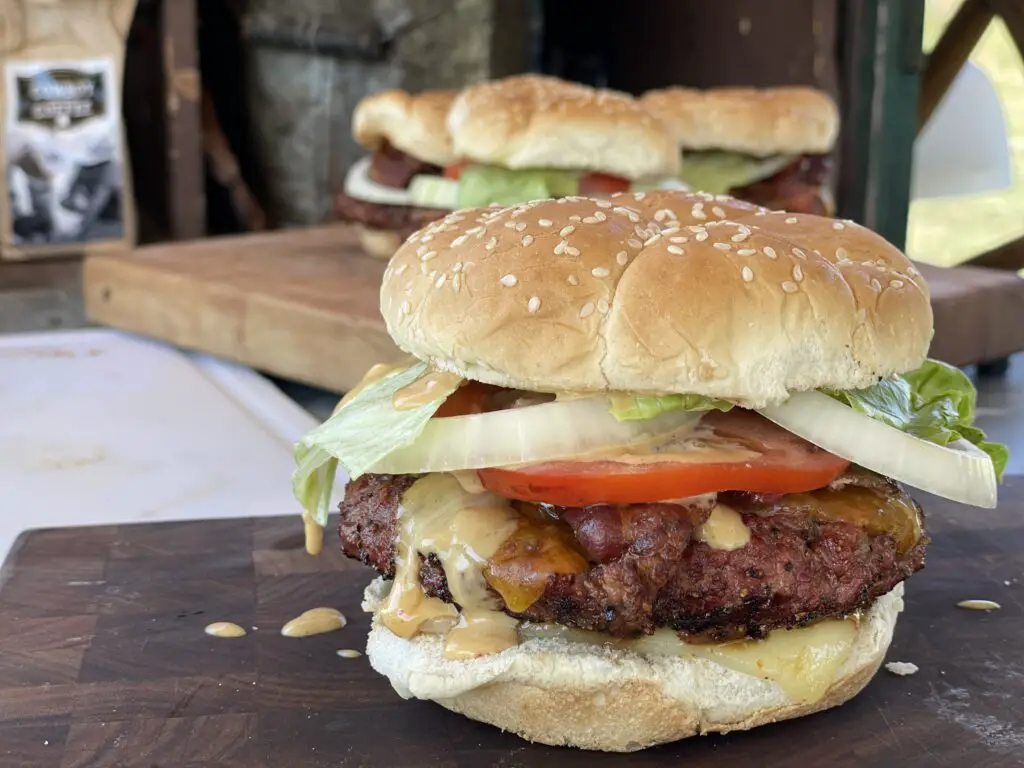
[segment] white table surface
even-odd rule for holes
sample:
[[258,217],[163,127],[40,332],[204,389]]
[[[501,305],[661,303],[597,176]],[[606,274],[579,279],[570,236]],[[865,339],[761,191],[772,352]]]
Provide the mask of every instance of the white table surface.
[[250,369],[114,331],[90,330],[0,336],[0,560],[20,533],[27,529],[86,525],[272,515],[299,513],[291,493],[292,443],[315,424],[313,417]]

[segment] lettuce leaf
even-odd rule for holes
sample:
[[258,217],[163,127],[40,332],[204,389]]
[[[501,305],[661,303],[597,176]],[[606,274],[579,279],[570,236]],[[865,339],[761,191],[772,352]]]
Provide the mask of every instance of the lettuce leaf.
[[919,368],[900,377],[886,379],[868,388],[857,390],[823,390],[826,394],[877,420],[927,441],[946,446],[961,439],[967,440],[989,455],[993,462],[997,478],[1001,480],[1008,460],[1008,449],[1004,445],[987,441],[984,432],[973,425],[976,407],[976,391],[971,381],[960,369],[935,360],[928,360]]
[[531,200],[576,195],[579,189],[579,173],[567,171],[530,169],[514,170],[487,165],[468,165],[462,170],[459,180],[458,208],[486,206],[495,203],[502,205],[513,205]]
[[321,526],[327,522],[331,494],[338,465],[343,465],[352,479],[357,478],[389,453],[414,441],[423,430],[429,420],[458,385],[445,389],[439,389],[435,400],[416,408],[397,410],[391,405],[394,394],[426,373],[429,367],[423,362],[417,362],[405,368],[398,369],[367,385],[329,419],[302,438],[294,449],[296,468],[293,474],[293,493],[305,509]]
[[777,155],[766,157],[756,157],[736,152],[716,151],[684,152],[681,177],[683,181],[693,189],[715,194],[725,194],[732,190],[772,176],[791,162],[793,157],[784,155]]
[[610,395],[611,406],[610,411],[614,417],[620,421],[649,419],[669,411],[699,411],[712,410],[729,411],[733,406],[730,402],[692,394],[677,394],[662,396],[638,396],[626,394]]

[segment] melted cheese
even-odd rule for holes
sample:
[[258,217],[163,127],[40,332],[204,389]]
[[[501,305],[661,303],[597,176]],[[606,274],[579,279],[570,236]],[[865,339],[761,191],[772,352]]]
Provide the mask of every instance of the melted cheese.
[[450,473],[459,483],[464,491],[471,494],[485,493],[486,489],[483,485],[476,470],[459,470]]
[[715,504],[708,518],[696,531],[696,538],[713,549],[731,551],[745,546],[749,543],[751,536],[750,530],[743,521],[741,515],[731,508],[721,504]]
[[[396,570],[390,594],[379,616],[387,628],[400,637],[410,638],[429,625],[436,627],[440,620],[450,620],[445,643],[445,656],[452,659],[465,659],[499,652],[518,644],[517,621],[497,609],[496,601],[488,590],[483,570],[486,563],[517,528],[519,516],[506,501],[489,493],[466,493],[457,479],[447,474],[432,474],[421,478],[404,493],[399,513]],[[444,570],[453,601],[461,607],[461,614],[454,607],[424,593],[419,580],[420,552],[436,554]]]
[[317,608],[307,611],[286,623],[282,629],[281,634],[288,637],[305,637],[335,631],[345,626],[347,622],[345,616],[338,610],[331,608]]
[[524,639],[559,637],[571,642],[581,642],[629,651],[650,657],[669,656],[702,658],[739,673],[774,682],[795,702],[812,703],[819,701],[828,691],[851,652],[858,630],[857,619],[852,618],[840,620],[826,620],[805,628],[772,631],[766,639],[713,644],[686,643],[672,630],[662,629],[649,636],[634,640],[613,638],[598,633],[573,629],[551,624],[523,625],[520,630]]

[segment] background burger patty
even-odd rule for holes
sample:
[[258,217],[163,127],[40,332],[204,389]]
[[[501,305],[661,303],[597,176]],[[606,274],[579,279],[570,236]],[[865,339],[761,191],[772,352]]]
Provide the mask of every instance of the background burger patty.
[[822,215],[829,215],[823,192],[831,161],[827,155],[806,155],[798,158],[772,176],[743,187],[730,189],[730,196],[775,210]]
[[334,210],[337,218],[344,221],[359,223],[371,228],[396,232],[403,239],[429,224],[446,216],[450,211],[409,206],[378,204],[357,199],[345,194],[338,194],[334,200]]
[[[616,519],[613,508],[602,507],[597,515],[585,510],[562,511],[563,518],[578,532],[585,520],[592,525],[583,537],[592,564],[586,573],[550,575],[542,597],[517,617],[628,636],[668,627],[712,641],[745,636],[760,637],[773,628],[796,626],[862,609],[923,566],[925,539],[901,555],[891,534],[871,535],[849,522],[815,522],[800,506],[786,504],[786,497],[763,500],[751,495],[736,499],[752,536],[748,545],[732,551],[715,550],[692,538],[693,529],[703,518],[700,509],[684,511],[667,505],[632,505],[621,512],[627,519]],[[402,493],[417,479],[413,476],[367,475],[350,484],[340,508],[342,551],[390,578],[394,573],[396,514]],[[443,570],[434,555],[422,557],[421,580],[428,594],[452,602]],[[871,475],[851,473],[845,484],[884,483],[893,493],[904,494],[896,485]],[[614,529],[601,534],[595,528]]]
[[382,185],[400,189],[406,189],[415,175],[438,175],[443,171],[440,167],[417,159],[386,143],[385,143],[374,151],[371,157],[371,162],[368,175],[371,180]]

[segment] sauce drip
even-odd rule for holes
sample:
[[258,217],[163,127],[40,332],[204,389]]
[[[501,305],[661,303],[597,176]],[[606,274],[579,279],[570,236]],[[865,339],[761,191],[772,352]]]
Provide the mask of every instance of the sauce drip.
[[[450,628],[445,639],[445,657],[453,659],[466,659],[500,652],[518,643],[516,620],[500,611],[488,589],[483,570],[486,563],[518,527],[519,514],[506,501],[490,493],[468,494],[456,478],[446,474],[432,474],[421,478],[404,493],[399,513],[396,570],[391,590],[379,617],[386,627],[400,637],[411,638],[429,623],[434,630],[442,620],[448,620]],[[434,553],[443,567],[453,600],[461,607],[461,613],[452,605],[425,595],[419,579],[421,553]]]
[[718,550],[731,551],[745,546],[750,542],[751,532],[744,522],[741,515],[731,508],[721,504],[716,504],[712,509],[708,519],[696,530],[696,538],[711,548]]
[[311,555],[317,555],[321,552],[323,543],[323,527],[305,510],[302,515],[304,527],[305,548],[307,553]]
[[289,637],[304,637],[326,633],[338,630],[345,626],[347,621],[343,614],[335,609],[322,607],[309,610],[285,624],[281,631],[282,635]]
[[395,392],[392,398],[392,407],[396,410],[409,410],[421,407],[436,401],[445,394],[456,388],[463,379],[457,374],[438,371],[430,371],[421,376],[411,383]]
[[237,638],[245,636],[247,634],[245,629],[237,624],[229,622],[214,622],[205,627],[205,633],[211,636],[219,638]]

